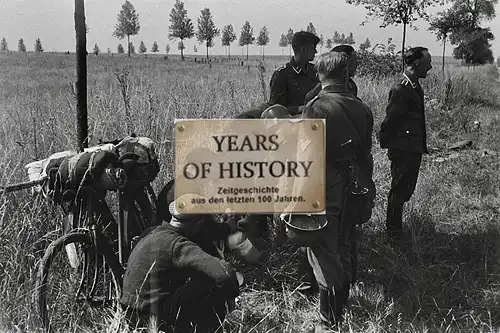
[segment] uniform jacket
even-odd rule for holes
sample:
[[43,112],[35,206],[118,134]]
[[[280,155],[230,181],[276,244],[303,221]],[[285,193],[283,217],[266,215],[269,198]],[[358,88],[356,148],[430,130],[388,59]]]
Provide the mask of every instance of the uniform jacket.
[[199,276],[211,282],[216,286],[223,289],[228,297],[236,297],[239,292],[234,269],[225,262],[204,252],[199,246],[182,234],[179,230],[168,223],[164,223],[145,236],[139,241],[130,255],[123,281],[123,288],[121,303],[132,307],[140,311],[153,309],[166,302],[177,289],[185,283],[188,277]]
[[[307,104],[303,114],[303,118],[326,118],[326,188],[327,212],[340,214],[345,199],[349,176],[346,166],[356,151],[355,143],[358,141],[368,165],[363,166],[371,178],[373,171],[373,161],[371,153],[372,142],[373,116],[370,108],[348,91],[346,86],[341,84],[334,84],[323,88],[316,97]],[[361,142],[356,139],[358,135]],[[357,131],[357,136],[353,131]]]
[[[306,94],[305,101],[306,104],[316,96],[317,96],[320,91],[322,90],[322,86],[319,82],[313,89]],[[357,85],[356,84],[352,78],[349,78],[348,84],[347,85],[347,91],[357,97],[358,89]]]
[[305,104],[305,100],[306,94],[316,86],[319,82],[316,76],[316,71],[312,63],[307,63],[304,69],[300,68],[293,57],[288,63],[278,69],[274,72],[270,82],[270,97],[269,101],[270,105],[280,104],[288,108],[292,115],[298,113],[298,107]]
[[423,153],[427,153],[427,139],[425,119],[424,100],[424,93],[419,83],[413,83],[406,77],[394,85],[389,92],[388,104],[386,108],[386,115],[381,125],[379,136],[381,148],[397,149],[410,152]]

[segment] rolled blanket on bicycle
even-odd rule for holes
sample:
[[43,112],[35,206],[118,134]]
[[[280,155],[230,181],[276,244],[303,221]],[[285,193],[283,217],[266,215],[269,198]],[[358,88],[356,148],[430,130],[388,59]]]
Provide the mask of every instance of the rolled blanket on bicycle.
[[47,167],[49,171],[49,192],[52,199],[57,202],[73,200],[82,187],[92,187],[99,190],[115,189],[123,185],[126,176],[117,169],[120,165],[118,158],[113,152],[107,151],[96,151],[94,152],[83,152],[70,157],[53,160]]

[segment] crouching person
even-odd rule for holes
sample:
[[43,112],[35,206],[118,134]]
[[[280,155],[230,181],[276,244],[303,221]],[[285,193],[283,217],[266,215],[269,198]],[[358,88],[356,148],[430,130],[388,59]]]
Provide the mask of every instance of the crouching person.
[[150,318],[155,318],[158,329],[167,332],[199,332],[210,333],[217,332],[221,327],[226,315],[226,302],[234,300],[239,294],[239,285],[236,272],[230,264],[207,253],[191,239],[196,237],[203,223],[203,218],[198,215],[180,213],[175,210],[175,201],[170,204],[169,209],[172,216],[170,223],[165,223],[155,228],[139,240],[129,257],[123,281],[122,304],[127,310],[127,316],[131,327],[141,326]]

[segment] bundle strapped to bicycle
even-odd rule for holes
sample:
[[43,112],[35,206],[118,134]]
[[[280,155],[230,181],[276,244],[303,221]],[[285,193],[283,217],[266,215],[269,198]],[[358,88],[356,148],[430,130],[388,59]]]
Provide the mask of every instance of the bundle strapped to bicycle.
[[[31,188],[33,192],[41,193],[48,200],[62,207],[66,215],[77,211],[78,202],[87,199],[104,202],[107,191],[118,191],[120,202],[125,207],[129,204],[137,203],[149,224],[154,221],[154,211],[151,207],[150,202],[155,202],[156,198],[150,184],[156,177],[160,169],[154,141],[147,137],[133,135],[107,142],[85,149],[80,153],[71,150],[54,153],[46,159],[35,161],[25,166],[27,170],[29,178],[28,182],[8,186],[0,189],[0,194]],[[105,203],[101,205],[96,205],[96,208],[107,207]],[[72,225],[62,227],[71,229],[78,226]]]

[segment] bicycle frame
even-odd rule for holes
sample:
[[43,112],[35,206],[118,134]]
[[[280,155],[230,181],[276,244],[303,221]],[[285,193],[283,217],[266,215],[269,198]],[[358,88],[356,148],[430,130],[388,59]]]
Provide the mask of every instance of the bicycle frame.
[[[148,218],[151,224],[155,222],[154,217],[154,209],[150,204],[145,193],[146,187],[133,193],[127,193],[120,190],[116,190],[118,197],[118,214],[113,214],[105,201],[95,198],[90,195],[80,198],[85,202],[74,204],[73,208],[68,211],[68,220],[71,225],[67,233],[74,232],[90,232],[95,248],[109,247],[110,256],[117,258],[117,262],[113,263],[109,263],[115,271],[119,271],[121,276],[117,276],[121,283],[122,275],[125,270],[132,243],[132,241],[129,236],[132,226],[135,226],[139,234],[147,228],[146,224],[138,218],[138,211],[135,205],[136,201],[148,214]],[[105,222],[117,223],[116,235],[118,243],[117,249],[113,250],[111,245],[103,234],[102,225],[98,222],[101,216]],[[97,270],[94,270],[93,285],[89,294],[92,297],[98,279]],[[82,287],[85,274],[82,274],[79,289]],[[96,212],[98,217],[93,216]],[[110,232],[114,231],[113,226]]]

